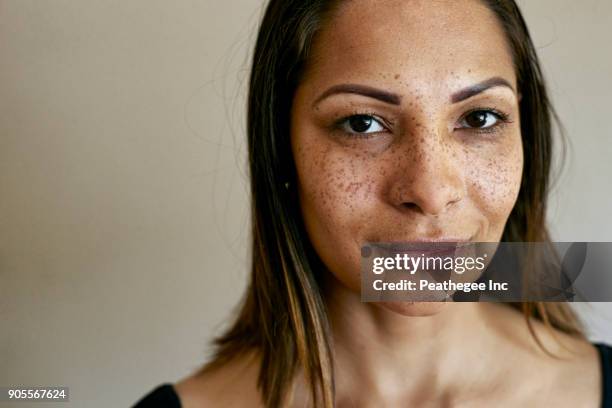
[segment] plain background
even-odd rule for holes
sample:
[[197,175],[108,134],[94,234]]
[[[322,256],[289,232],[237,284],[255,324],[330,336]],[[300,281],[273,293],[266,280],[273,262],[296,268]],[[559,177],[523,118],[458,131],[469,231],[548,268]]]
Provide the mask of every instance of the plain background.
[[[128,406],[161,382],[176,381],[200,366],[207,354],[207,341],[220,330],[245,287],[248,210],[245,179],[244,87],[248,73],[248,57],[262,6],[262,0],[219,1],[203,0],[0,0],[0,345],[0,385],[68,385],[72,401],[67,406],[84,407]],[[601,0],[527,0],[521,2],[544,66],[554,100],[572,141],[571,156],[552,195],[550,220],[555,239],[571,241],[612,241],[611,203],[612,199],[612,124],[609,111],[612,83],[612,55],[609,42],[612,32],[612,2]],[[593,339],[612,341],[612,309],[608,303],[581,307]],[[39,403],[35,407],[66,405]]]

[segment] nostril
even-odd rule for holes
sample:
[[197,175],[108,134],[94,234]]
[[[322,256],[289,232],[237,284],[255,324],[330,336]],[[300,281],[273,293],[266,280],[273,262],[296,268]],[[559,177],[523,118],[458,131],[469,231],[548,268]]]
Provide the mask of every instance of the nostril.
[[412,202],[406,202],[402,204],[402,207],[408,209],[415,211],[420,211],[420,209],[418,205]]

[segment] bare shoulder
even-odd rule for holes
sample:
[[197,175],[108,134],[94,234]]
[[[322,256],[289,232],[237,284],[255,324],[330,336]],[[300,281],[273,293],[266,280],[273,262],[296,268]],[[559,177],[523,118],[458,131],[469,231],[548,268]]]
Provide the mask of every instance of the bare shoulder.
[[548,352],[544,351],[538,344],[529,329],[523,316],[510,308],[506,308],[499,313],[505,315],[507,324],[505,328],[506,332],[506,338],[512,345],[512,352],[507,353],[509,365],[518,369],[519,377],[537,379],[527,388],[530,394],[537,393],[546,397],[548,401],[554,401],[558,399],[562,406],[574,406],[578,407],[587,406],[598,407],[603,391],[601,387],[601,370],[599,353],[595,346],[583,337],[568,334],[560,330],[551,327],[538,320],[532,320],[533,332]]
[[[551,371],[551,388],[560,396],[565,396],[565,403],[571,402],[575,407],[586,406],[599,407],[603,393],[602,384],[602,373],[599,353],[595,346],[585,338],[577,337],[555,330],[549,339],[547,344],[551,350],[557,357],[545,360]],[[543,332],[549,329],[543,328]],[[542,337],[547,336],[542,333]],[[556,340],[555,344],[552,337]]]
[[207,406],[221,406],[230,408],[253,407],[262,407],[260,394],[257,388],[257,381],[259,366],[259,360],[255,353],[239,357],[228,363],[213,370],[195,374],[182,380],[175,385],[175,389],[179,397],[183,408],[187,408]]

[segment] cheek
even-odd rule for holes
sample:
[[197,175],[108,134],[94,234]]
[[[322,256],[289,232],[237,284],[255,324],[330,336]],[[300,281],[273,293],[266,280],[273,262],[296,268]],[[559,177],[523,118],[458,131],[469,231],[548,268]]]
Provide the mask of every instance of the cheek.
[[360,248],[362,244],[364,233],[373,221],[371,217],[372,209],[376,202],[376,174],[369,161],[367,155],[344,149],[339,149],[330,142],[312,137],[312,141],[298,140],[294,146],[294,154],[299,183],[300,205],[306,229],[313,246],[327,267],[347,286],[358,289],[359,283]]
[[349,154],[327,143],[304,143],[296,149],[296,165],[298,173],[301,205],[304,209],[308,209],[311,220],[327,224],[330,230],[340,228],[344,230],[354,228],[367,215],[369,203],[373,203],[376,187],[376,181],[374,175],[374,169],[370,167],[366,156],[361,154]]
[[469,193],[471,200],[478,209],[488,219],[490,236],[485,238],[493,238],[493,235],[501,235],[504,226],[510,213],[516,202],[520,187],[523,168],[523,153],[520,135],[509,138],[509,142],[483,151],[474,151],[467,161],[471,164],[467,173]]

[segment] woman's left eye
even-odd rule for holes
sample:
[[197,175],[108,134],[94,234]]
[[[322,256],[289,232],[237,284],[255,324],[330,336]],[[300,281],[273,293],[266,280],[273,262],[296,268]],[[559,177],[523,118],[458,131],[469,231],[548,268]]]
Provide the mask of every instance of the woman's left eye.
[[348,133],[355,134],[365,134],[381,132],[385,130],[385,128],[378,119],[371,115],[361,114],[353,115],[347,118],[342,120],[339,124],[341,129]]
[[461,123],[460,121],[461,128],[486,129],[490,128],[498,124],[498,122],[505,120],[505,118],[502,114],[489,110],[477,110],[470,112],[462,118]]

